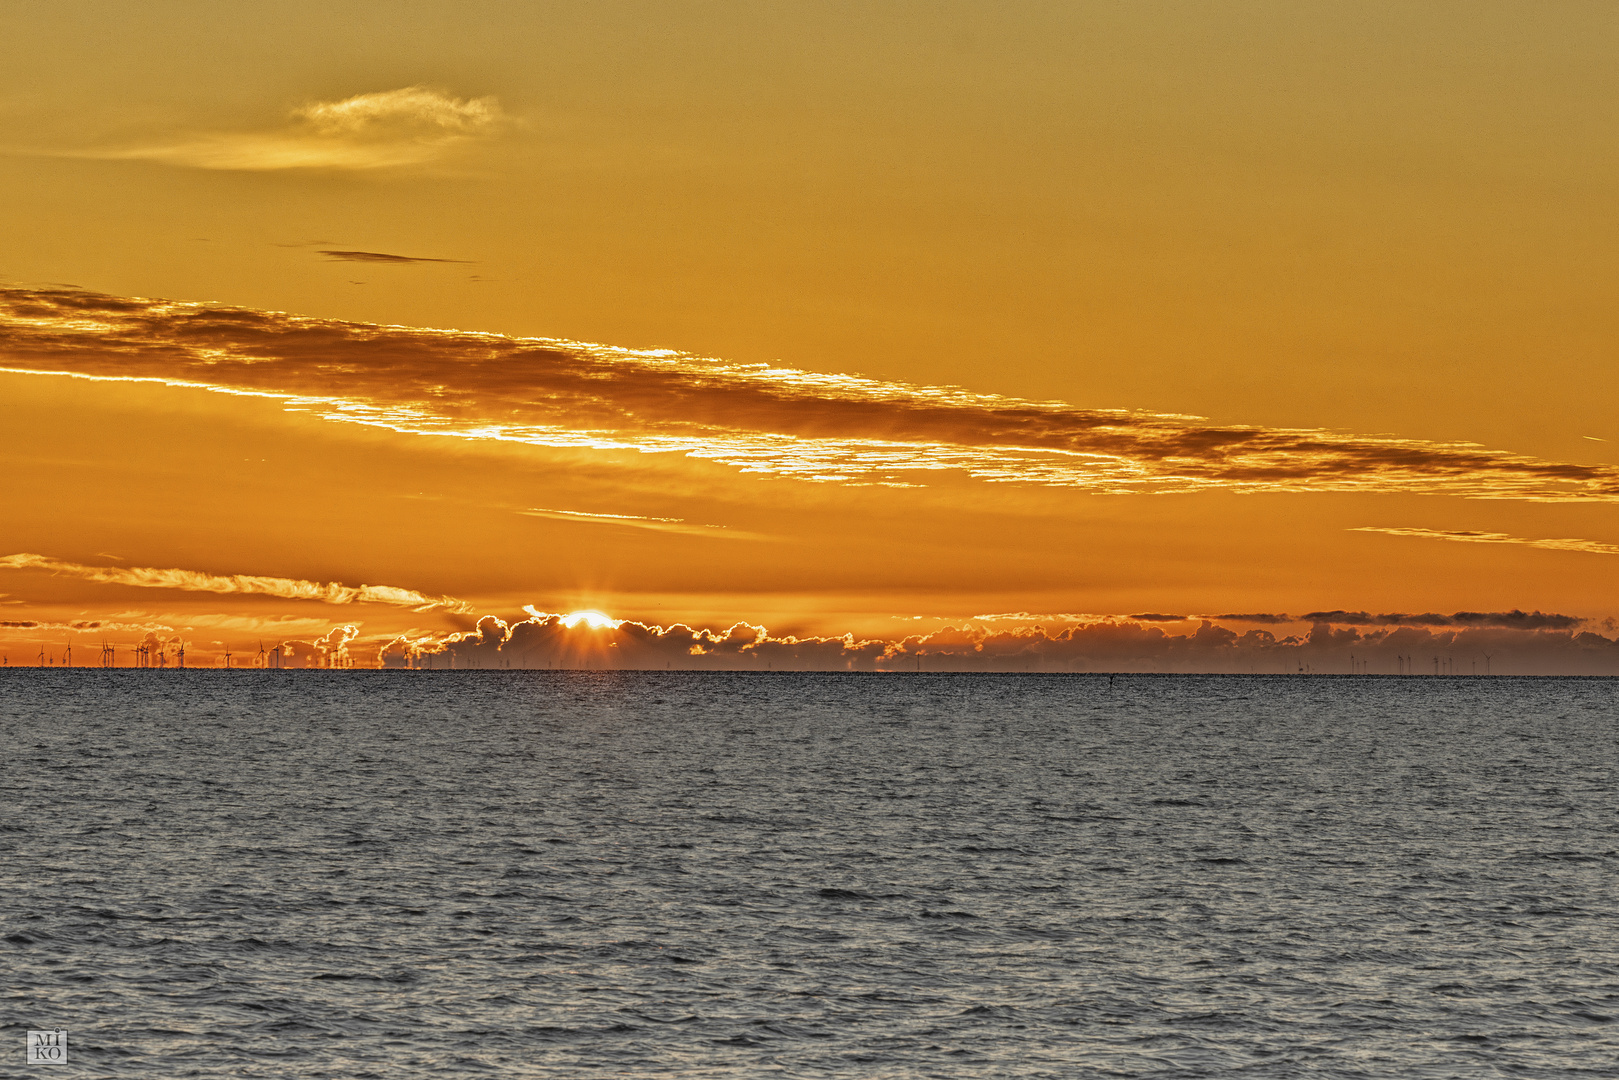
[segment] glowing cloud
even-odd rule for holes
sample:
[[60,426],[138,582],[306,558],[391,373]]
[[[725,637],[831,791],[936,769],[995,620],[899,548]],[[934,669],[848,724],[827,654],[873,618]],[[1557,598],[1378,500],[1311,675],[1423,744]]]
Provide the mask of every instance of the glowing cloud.
[[1515,545],[1546,549],[1611,555],[1619,553],[1619,545],[1578,538],[1542,539],[1519,537],[1504,533],[1469,531],[1437,530],[1412,527],[1357,527],[1348,531],[1353,531],[1459,542]]
[[544,518],[566,522],[589,523],[621,526],[716,539],[766,539],[758,534],[734,530],[718,525],[692,525],[679,518],[601,513],[539,508],[529,508],[517,512],[525,516]]
[[67,156],[129,160],[147,160],[213,170],[268,171],[295,169],[362,170],[422,164],[439,158],[456,145],[497,132],[505,120],[495,98],[459,99],[423,85],[363,94],[336,101],[312,103],[293,110],[287,127],[266,132],[218,132],[142,146],[76,152]]
[[160,382],[276,397],[334,420],[405,432],[563,448],[679,454],[755,473],[815,482],[915,485],[950,472],[993,483],[1021,483],[1109,494],[1204,491],[1414,493],[1536,501],[1619,500],[1619,467],[1554,462],[1469,444],[1354,435],[1318,430],[1215,424],[1190,416],[1079,407],[756,364],[734,364],[666,351],[637,351],[575,342],[352,323],[225,306],[122,298],[75,291],[0,288],[0,362],[6,370]]
[[705,670],[1026,671],[1193,671],[1274,674],[1307,670],[1346,671],[1352,654],[1359,670],[1380,674],[1411,673],[1433,656],[1479,663],[1479,673],[1619,673],[1619,640],[1573,630],[1582,620],[1557,614],[1513,612],[1367,616],[1363,613],[1327,613],[1305,634],[1281,637],[1261,628],[1240,633],[1204,619],[1188,633],[1169,633],[1160,627],[1117,616],[1052,630],[1033,627],[1003,630],[951,626],[901,639],[882,638],[774,636],[763,627],[740,622],[724,630],[614,620],[598,612],[547,613],[529,606],[529,618],[513,623],[485,615],[470,632],[405,635],[379,641],[374,663],[381,667],[654,670],[674,668]]
[[[739,622],[723,629],[643,623],[585,609],[555,614],[529,605],[520,621],[485,615],[468,631],[435,630],[364,636],[357,625],[328,623],[298,638],[273,640],[262,625],[236,626],[234,619],[187,616],[183,622],[131,618],[20,620],[0,623],[0,641],[26,658],[62,645],[61,635],[88,634],[117,649],[125,667],[135,664],[128,634],[179,663],[184,648],[187,667],[219,662],[228,646],[251,667],[657,670],[868,671],[1220,672],[1270,674],[1351,670],[1373,674],[1415,673],[1442,657],[1450,674],[1460,674],[1476,662],[1479,674],[1619,674],[1619,640],[1579,629],[1584,619],[1554,613],[1513,611],[1375,615],[1362,612],[1311,612],[1301,618],[1314,622],[1307,632],[1282,636],[1261,627],[1240,632],[1204,618],[1181,633],[1121,616],[1101,616],[1080,624],[999,628],[951,625],[902,637],[775,635],[762,626]],[[194,636],[188,623],[211,627],[218,640]],[[1619,624],[1610,619],[1602,624],[1611,633]]]
[[685,520],[680,518],[576,511],[541,508],[529,508],[521,513],[555,517],[561,519],[579,519],[615,522],[650,523],[680,523]]
[[313,600],[331,604],[376,603],[423,611],[435,609],[463,612],[470,610],[462,601],[449,597],[430,597],[415,591],[391,586],[347,585],[285,578],[249,575],[217,575],[182,569],[99,567],[63,561],[31,552],[0,557],[0,569],[37,570],[103,584],[226,594],[262,595],[286,599]]

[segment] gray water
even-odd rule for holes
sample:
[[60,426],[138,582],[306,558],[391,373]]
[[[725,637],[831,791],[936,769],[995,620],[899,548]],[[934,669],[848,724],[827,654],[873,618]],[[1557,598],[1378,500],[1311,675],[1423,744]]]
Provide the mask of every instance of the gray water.
[[[0,675],[0,730],[7,759],[0,787],[0,1075],[144,1077],[668,1076],[673,1077],[1516,1077],[1619,1076],[1619,843],[1614,776],[1618,685],[1610,680],[1130,676],[849,675],[483,672],[11,672]],[[71,1064],[54,1070],[22,1066],[24,1028],[67,1028]]]

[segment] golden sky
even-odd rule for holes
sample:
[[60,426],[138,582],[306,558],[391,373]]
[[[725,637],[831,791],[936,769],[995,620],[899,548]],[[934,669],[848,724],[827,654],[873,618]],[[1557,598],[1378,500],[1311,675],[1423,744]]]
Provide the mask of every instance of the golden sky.
[[1517,671],[1619,671],[1612,583],[1619,547],[1614,288],[1619,10],[1606,3],[331,3],[18,3],[0,6],[0,649],[13,665],[137,643],[208,666],[284,642],[287,662],[649,666],[1001,667],[1052,670],[1347,670],[1350,652],[1391,673],[1413,658],[1519,656]]

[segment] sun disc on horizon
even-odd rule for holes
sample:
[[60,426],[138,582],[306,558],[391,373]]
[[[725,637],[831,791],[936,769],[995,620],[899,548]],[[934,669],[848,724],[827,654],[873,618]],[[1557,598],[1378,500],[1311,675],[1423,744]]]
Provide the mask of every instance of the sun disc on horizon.
[[600,611],[592,610],[580,610],[568,614],[563,618],[564,625],[571,629],[576,627],[582,623],[589,629],[616,628],[620,622],[611,618]]

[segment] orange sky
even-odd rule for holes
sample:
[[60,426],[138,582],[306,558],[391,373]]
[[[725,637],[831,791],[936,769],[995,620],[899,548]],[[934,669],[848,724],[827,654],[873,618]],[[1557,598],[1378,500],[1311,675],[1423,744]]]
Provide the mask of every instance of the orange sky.
[[[483,614],[543,629],[542,613],[594,609],[650,626],[711,628],[721,639],[585,639],[601,664],[887,666],[1284,670],[1366,654],[1392,672],[1411,651],[1519,649],[1522,670],[1610,670],[1619,468],[1614,462],[1614,70],[1619,14],[1606,4],[613,4],[25,5],[0,10],[0,477],[0,649],[10,664],[154,636],[205,664],[280,641],[317,642],[355,664],[425,657],[532,666],[587,655],[543,638],[462,638]],[[1193,640],[1203,623],[1261,637]]]

